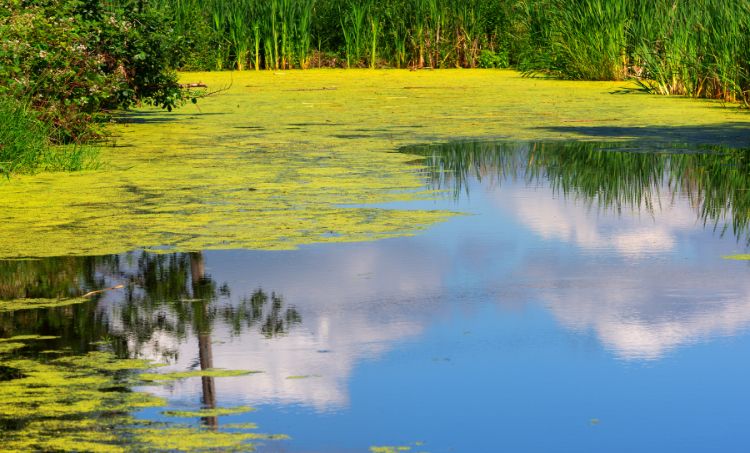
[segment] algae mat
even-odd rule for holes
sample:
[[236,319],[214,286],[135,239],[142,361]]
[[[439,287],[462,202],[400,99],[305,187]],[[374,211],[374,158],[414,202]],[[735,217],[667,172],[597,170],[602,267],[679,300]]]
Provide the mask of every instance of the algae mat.
[[204,81],[213,89],[227,89],[172,113],[155,110],[134,111],[110,128],[113,144],[103,150],[104,169],[73,174],[45,174],[17,177],[0,185],[0,254],[1,258],[107,254],[141,248],[169,251],[241,248],[290,249],[306,243],[369,240],[413,233],[451,215],[447,212],[380,208],[371,205],[431,196],[408,156],[392,152],[400,146],[459,137],[520,140],[628,138],[740,145],[746,143],[750,120],[742,110],[713,102],[621,92],[628,84],[575,82],[522,78],[517,72],[498,70],[386,71],[350,70],[315,70],[286,72],[188,73],[181,75],[188,82]]

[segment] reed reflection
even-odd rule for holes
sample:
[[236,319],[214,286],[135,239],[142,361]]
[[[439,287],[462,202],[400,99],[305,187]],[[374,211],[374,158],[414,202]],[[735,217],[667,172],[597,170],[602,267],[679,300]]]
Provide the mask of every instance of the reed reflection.
[[619,212],[623,209],[648,212],[659,210],[663,196],[687,196],[698,220],[723,234],[730,230],[738,240],[750,241],[747,234],[750,225],[750,149],[734,149],[715,147],[695,147],[677,146],[655,148],[643,143],[542,142],[523,144],[507,142],[452,142],[443,144],[402,148],[403,152],[423,156],[430,188],[447,190],[456,197],[469,193],[471,178],[493,185],[501,185],[506,179],[523,180],[529,185],[549,185],[554,193],[574,198],[598,209]]

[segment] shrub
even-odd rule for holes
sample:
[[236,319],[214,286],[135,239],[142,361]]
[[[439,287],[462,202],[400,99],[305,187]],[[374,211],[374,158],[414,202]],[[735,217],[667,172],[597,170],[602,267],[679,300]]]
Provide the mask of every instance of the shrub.
[[131,0],[114,3],[101,0],[0,0],[0,93],[22,99],[29,99],[31,107],[39,112],[38,118],[51,126],[52,139],[61,142],[82,141],[98,134],[94,124],[108,110],[128,107],[138,102],[144,102],[170,109],[184,101],[176,75],[171,69],[179,63],[182,54],[180,37],[175,36],[164,16]]

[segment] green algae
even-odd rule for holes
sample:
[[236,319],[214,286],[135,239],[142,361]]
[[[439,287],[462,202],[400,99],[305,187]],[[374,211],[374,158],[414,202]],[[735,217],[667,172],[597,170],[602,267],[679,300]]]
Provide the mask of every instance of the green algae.
[[2,354],[12,352],[18,349],[20,349],[26,346],[26,344],[24,343],[10,342],[6,342],[4,343],[0,343],[0,354]]
[[262,371],[248,370],[237,370],[215,369],[208,369],[204,370],[199,370],[168,373],[143,373],[139,375],[139,378],[145,381],[167,381],[183,379],[195,377],[231,377],[262,373]]
[[171,417],[189,418],[196,417],[213,417],[245,413],[255,411],[255,408],[247,406],[239,406],[235,407],[227,407],[206,409],[202,409],[195,411],[179,411],[175,410],[167,411],[163,411],[162,414]]
[[113,365],[119,361],[111,354],[98,353],[77,357],[73,363],[67,358],[41,362],[36,359],[3,357],[3,365],[20,371],[17,378],[0,382],[0,425],[7,428],[0,431],[1,451],[121,451],[118,435],[115,428],[129,419],[121,414],[134,409],[164,405],[163,400],[143,393],[119,392],[109,391],[117,385],[117,378],[109,370],[122,368]]
[[[128,375],[153,367],[150,362],[138,359],[120,359],[106,351],[94,351],[81,355],[67,356],[49,360],[7,356],[2,347],[13,349],[23,348],[26,344],[20,341],[34,341],[56,338],[36,335],[20,335],[0,341],[0,354],[4,376],[0,383],[0,452],[35,451],[76,451],[99,452],[142,451],[251,451],[254,447],[250,441],[287,439],[284,435],[249,433],[241,431],[258,428],[253,424],[238,425],[231,428],[240,432],[222,432],[166,423],[159,424],[138,420],[129,415],[133,411],[145,408],[166,406],[165,400],[143,392],[128,391],[126,386],[131,379]],[[234,414],[251,410],[248,406],[194,412],[202,417]]]
[[258,429],[258,425],[254,423],[227,423],[229,424],[224,424],[221,426],[225,429],[251,430]]
[[736,260],[743,261],[750,260],[750,254],[738,254],[734,255],[729,255],[721,257],[724,259],[731,260]]
[[84,303],[90,301],[90,299],[82,298],[67,298],[63,299],[47,298],[25,298],[27,299],[0,300],[0,313],[22,310],[27,310],[62,307]]
[[371,446],[369,450],[372,453],[395,453],[408,451],[412,450],[410,446]]
[[134,437],[151,449],[161,451],[187,451],[191,452],[212,451],[254,451],[253,445],[248,441],[267,440],[283,440],[289,437],[284,435],[270,435],[254,433],[231,433],[212,431],[196,428],[171,428],[166,434],[163,428],[144,428],[132,430]]
[[50,340],[60,338],[57,336],[51,336],[35,335],[18,335],[13,337],[5,338],[0,339],[0,343],[7,342],[21,341],[40,340]]
[[[411,234],[449,217],[450,213],[426,210],[384,209],[373,204],[428,198],[434,193],[423,190],[420,176],[406,164],[412,158],[391,152],[402,145],[461,137],[529,139],[586,139],[592,127],[613,131],[614,139],[647,133],[678,138],[682,132],[696,138],[703,127],[717,129],[732,123],[744,131],[750,119],[733,108],[721,108],[718,103],[637,95],[613,95],[624,83],[564,81],[525,79],[513,71],[313,71],[285,72],[283,77],[267,72],[186,74],[186,78],[199,78],[214,88],[229,87],[225,92],[202,100],[198,108],[190,106],[172,115],[149,109],[124,117],[128,122],[111,128],[117,147],[104,149],[102,158],[110,163],[105,169],[71,174],[43,174],[19,177],[0,186],[0,257],[99,255],[141,248],[164,252],[238,248],[265,249],[290,249],[308,243],[362,241]],[[297,91],[290,97],[290,90],[331,85],[338,89]],[[729,132],[722,140],[729,140],[739,133]]]

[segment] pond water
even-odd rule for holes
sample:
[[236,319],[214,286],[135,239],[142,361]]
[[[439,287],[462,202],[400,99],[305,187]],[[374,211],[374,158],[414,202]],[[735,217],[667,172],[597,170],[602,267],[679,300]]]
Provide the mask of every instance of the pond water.
[[[190,253],[156,254],[138,251],[117,255],[0,262],[0,296],[5,299],[71,297],[108,287],[89,301],[63,307],[0,312],[0,336],[43,335],[59,337],[30,343],[9,353],[14,357],[39,357],[43,349],[72,354],[105,349],[120,357],[143,358],[166,364],[158,373],[220,368],[261,372],[231,377],[193,376],[156,385],[133,384],[137,390],[165,399],[168,407],[150,407],[134,412],[137,419],[172,422],[213,432],[240,430],[240,423],[256,423],[260,431],[290,438],[252,440],[259,451],[321,452],[672,451],[744,451],[748,444],[750,317],[750,262],[724,258],[748,253],[750,154],[747,150],[650,145],[646,143],[557,143],[459,142],[405,148],[428,188],[440,191],[434,199],[382,205],[394,209],[449,210],[460,214],[417,235],[369,242],[307,245],[292,251],[216,250]],[[213,413],[178,418],[175,411],[251,406],[254,411],[225,415]],[[0,385],[14,377],[0,369]]]

